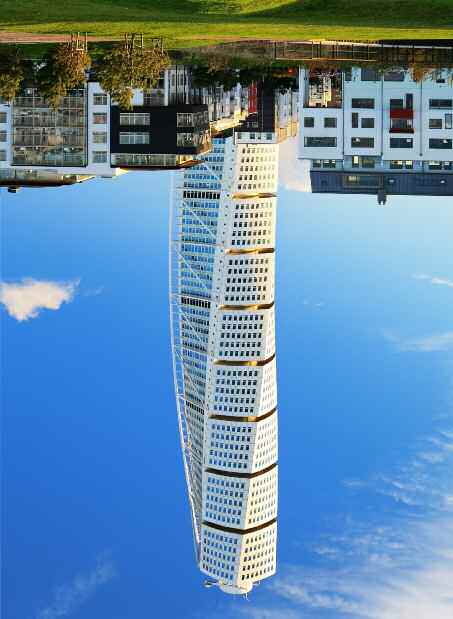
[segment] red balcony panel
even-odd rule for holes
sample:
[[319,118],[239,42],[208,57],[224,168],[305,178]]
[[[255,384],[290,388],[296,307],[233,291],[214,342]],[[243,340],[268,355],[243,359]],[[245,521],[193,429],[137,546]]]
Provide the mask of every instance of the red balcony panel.
[[391,109],[390,112],[390,118],[394,118],[411,119],[413,118],[413,109]]

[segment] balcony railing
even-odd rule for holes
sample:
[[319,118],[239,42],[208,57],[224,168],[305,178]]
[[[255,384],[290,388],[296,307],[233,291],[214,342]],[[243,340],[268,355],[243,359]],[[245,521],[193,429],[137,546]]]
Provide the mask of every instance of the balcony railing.
[[390,127],[389,132],[392,133],[399,133],[397,134],[406,133],[413,134],[414,132],[414,128],[412,127]]

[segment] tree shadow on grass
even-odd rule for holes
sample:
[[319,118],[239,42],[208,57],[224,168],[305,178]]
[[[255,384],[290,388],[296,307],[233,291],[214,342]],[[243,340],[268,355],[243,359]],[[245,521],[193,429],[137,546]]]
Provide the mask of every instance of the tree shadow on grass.
[[[453,5],[451,0],[379,0],[281,0],[282,4],[274,8],[258,8],[254,12],[240,13],[240,0],[212,0],[208,2],[200,0],[95,0],[75,0],[64,7],[57,9],[45,0],[22,0],[21,4],[16,4],[17,0],[3,0],[6,6],[0,21],[0,28],[14,31],[14,26],[51,23],[66,25],[76,24],[81,27],[95,23],[117,24],[116,31],[123,24],[126,31],[136,22],[138,28],[144,25],[186,24],[192,28],[196,25],[200,25],[200,34],[210,34],[204,27],[210,24],[217,27],[225,25],[226,31],[236,24],[241,27],[250,26],[250,36],[254,36],[254,26],[260,27],[267,26],[319,27],[408,28],[423,29],[444,28],[453,32]],[[178,38],[182,33],[175,30],[175,34]],[[34,12],[29,10],[33,5],[37,8]],[[282,29],[282,39],[285,33]]]

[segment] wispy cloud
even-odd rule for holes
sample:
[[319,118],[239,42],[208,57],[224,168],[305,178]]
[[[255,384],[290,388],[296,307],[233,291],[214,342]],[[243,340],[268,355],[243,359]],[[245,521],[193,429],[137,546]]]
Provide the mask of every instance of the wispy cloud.
[[79,284],[79,280],[75,280],[66,282],[58,282],[38,280],[27,278],[19,282],[13,282],[9,283],[5,282],[0,283],[0,302],[6,309],[9,315],[20,322],[28,320],[37,317],[42,309],[54,310],[58,310],[63,303],[68,303],[72,301],[76,293],[77,288]]
[[350,479],[343,482],[348,491],[360,497],[364,491],[373,501],[373,510],[360,521],[345,513],[338,533],[325,533],[321,540],[306,547],[305,560],[299,564],[281,566],[275,578],[263,586],[264,597],[252,612],[246,607],[243,613],[251,619],[260,619],[260,603],[266,612],[273,611],[271,618],[293,613],[300,619],[453,619],[453,417],[449,406],[436,430],[413,444],[408,457],[385,473],[380,473],[367,480]]
[[397,349],[402,352],[438,352],[452,350],[453,348],[453,331],[449,331],[442,333],[437,333],[419,337],[409,338],[405,338],[387,330],[383,332],[384,337],[390,342],[394,344]]
[[69,616],[76,612],[82,605],[95,595],[98,589],[112,580],[116,574],[113,563],[106,553],[98,557],[96,565],[92,570],[86,573],[79,574],[69,583],[58,587],[54,593],[54,598],[50,605],[45,608],[37,612],[36,619],[58,619]]
[[414,274],[413,278],[417,279],[430,281],[429,282],[434,285],[440,285],[449,287],[453,289],[453,280],[447,278],[435,276],[424,274]]

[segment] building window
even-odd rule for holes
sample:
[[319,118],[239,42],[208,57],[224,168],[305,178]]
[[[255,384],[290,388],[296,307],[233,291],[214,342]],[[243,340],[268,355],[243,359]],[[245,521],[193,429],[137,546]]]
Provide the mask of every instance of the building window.
[[403,71],[399,71],[395,70],[393,71],[389,71],[385,72],[384,77],[384,81],[393,81],[391,82],[400,81],[404,81],[405,77],[405,72]]
[[105,113],[93,113],[93,124],[106,124],[107,122],[107,114]]
[[430,109],[452,109],[453,105],[453,100],[451,99],[430,99],[429,102]]
[[0,122],[1,124],[5,124],[7,121],[7,113],[5,112],[0,112]]
[[413,169],[413,161],[409,160],[404,161],[400,160],[394,160],[390,161],[390,169]]
[[445,129],[452,129],[452,119],[453,115],[449,113],[448,113],[446,114],[445,115]]
[[314,117],[304,117],[304,127],[309,128],[313,128],[314,126]]
[[352,114],[351,123],[352,128],[358,128],[359,115],[357,112],[353,112]]
[[369,109],[374,109],[375,105],[375,101],[374,98],[352,98],[351,105],[352,108]]
[[93,95],[93,104],[96,105],[107,105],[107,94],[103,94],[97,93]]
[[7,132],[5,131],[0,131],[0,142],[6,142],[7,140]]
[[146,125],[150,125],[150,113],[120,113],[120,125],[138,125],[142,126]]
[[119,143],[125,145],[130,145],[149,144],[149,133],[141,132],[120,132],[119,137]]
[[361,119],[361,128],[374,128],[375,124],[375,120],[374,118],[366,117]]
[[6,151],[4,150],[0,150],[0,161],[6,161]]
[[362,68],[361,71],[361,81],[371,81],[375,82],[380,81],[380,76],[377,70],[370,68]]
[[440,118],[430,118],[429,121],[429,128],[432,129],[442,129],[442,119]]
[[108,143],[107,142],[107,133],[105,132],[93,132],[93,143],[102,144]]
[[402,98],[394,99],[391,98],[390,101],[390,108],[391,110],[396,109],[403,109],[404,107],[404,101]]
[[390,148],[412,148],[413,146],[413,139],[411,138],[390,138]]
[[324,120],[324,127],[327,128],[336,128],[337,126],[337,119],[334,117],[325,117]]
[[336,137],[304,137],[304,147],[336,147],[337,143]]
[[366,137],[352,137],[351,140],[351,147],[356,148],[374,148],[374,138]]
[[452,139],[440,139],[430,138],[429,141],[429,148],[432,149],[452,149]]
[[93,163],[106,163],[107,161],[107,152],[105,151],[93,151]]

